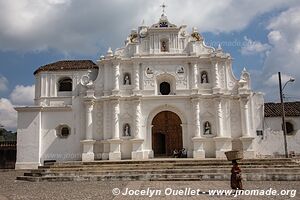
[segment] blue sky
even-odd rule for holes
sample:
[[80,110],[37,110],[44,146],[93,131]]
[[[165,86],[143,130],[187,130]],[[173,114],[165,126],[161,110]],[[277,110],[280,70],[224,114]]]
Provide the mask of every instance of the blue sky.
[[[114,49],[122,46],[131,29],[136,28],[144,21],[147,26],[157,22],[161,13],[162,0],[129,0],[125,1],[119,0],[105,1],[91,0],[87,1],[73,0],[42,0],[38,1],[28,0],[0,0],[0,123],[11,129],[16,128],[16,113],[12,107],[18,105],[28,105],[33,103],[34,79],[33,73],[35,69],[42,65],[59,60],[70,59],[90,59],[94,61],[110,47]],[[203,0],[166,0],[167,7],[166,12],[169,20],[177,25],[188,24],[188,31],[195,25],[205,38],[206,44],[216,47],[221,42],[223,50],[231,54],[234,59],[233,64],[233,70],[238,79],[244,66],[251,72],[253,90],[265,93],[265,101],[278,101],[277,71],[282,71],[283,79],[288,80],[292,75],[297,81],[288,87],[286,93],[290,100],[300,100],[300,95],[298,89],[300,85],[300,72],[299,68],[300,58],[300,2],[296,0],[242,0],[238,1],[228,0],[219,1]]]

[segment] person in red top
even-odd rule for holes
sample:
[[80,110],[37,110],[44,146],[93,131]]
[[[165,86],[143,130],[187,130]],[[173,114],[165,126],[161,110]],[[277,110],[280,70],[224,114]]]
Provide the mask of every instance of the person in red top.
[[240,169],[236,160],[233,160],[232,162],[233,166],[231,170],[231,188],[235,190],[243,190],[242,184],[241,169]]

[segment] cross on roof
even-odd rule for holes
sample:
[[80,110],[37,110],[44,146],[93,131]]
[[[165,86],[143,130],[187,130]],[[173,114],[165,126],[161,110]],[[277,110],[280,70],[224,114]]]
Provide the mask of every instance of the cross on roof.
[[160,7],[162,7],[162,13],[164,16],[165,12],[165,8],[167,7],[164,2]]

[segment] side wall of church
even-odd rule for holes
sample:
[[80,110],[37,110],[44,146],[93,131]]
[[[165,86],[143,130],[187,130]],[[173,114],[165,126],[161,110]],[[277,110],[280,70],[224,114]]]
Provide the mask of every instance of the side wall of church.
[[[264,158],[264,157],[283,156],[285,153],[283,132],[281,127],[282,121],[281,117],[265,117],[264,122],[264,129],[262,134],[256,137],[256,148],[258,156]],[[286,122],[289,122],[293,124],[293,130],[290,134],[286,136],[287,140],[288,154],[300,155],[300,117],[286,117]]]

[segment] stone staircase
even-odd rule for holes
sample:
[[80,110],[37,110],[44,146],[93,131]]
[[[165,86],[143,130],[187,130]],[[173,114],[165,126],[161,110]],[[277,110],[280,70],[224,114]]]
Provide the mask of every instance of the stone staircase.
[[[153,159],[136,161],[130,160],[113,161],[75,162],[71,162],[55,163],[41,166],[37,169],[24,174],[24,176],[17,177],[17,180],[21,180],[37,182],[44,181],[93,181],[116,180],[137,180],[160,181],[217,181],[230,180],[231,162],[225,160],[211,159],[199,160],[186,158],[184,159],[172,159],[167,158],[163,159]],[[240,168],[242,169],[243,179],[251,181],[300,181],[300,163],[292,159],[255,159],[245,160],[239,162]]]

